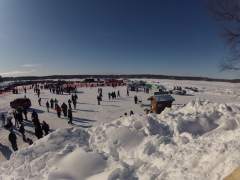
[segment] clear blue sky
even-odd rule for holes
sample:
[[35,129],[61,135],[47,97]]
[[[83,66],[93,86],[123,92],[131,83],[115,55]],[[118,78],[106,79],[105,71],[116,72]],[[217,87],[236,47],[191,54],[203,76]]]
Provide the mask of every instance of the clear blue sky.
[[235,73],[221,73],[218,66],[220,61],[227,57],[227,50],[220,36],[221,29],[209,14],[202,0],[104,0],[0,0],[0,74],[5,76],[10,75],[18,76],[23,75],[79,74],[107,74],[152,73],[157,74],[205,76],[223,78],[235,78],[239,75]]

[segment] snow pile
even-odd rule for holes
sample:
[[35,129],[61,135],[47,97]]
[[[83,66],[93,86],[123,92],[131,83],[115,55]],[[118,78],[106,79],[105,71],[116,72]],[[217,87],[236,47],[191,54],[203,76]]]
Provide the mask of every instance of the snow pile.
[[[122,118],[112,123],[104,124],[94,129],[90,141],[90,146],[113,157],[116,160],[122,161],[128,164],[134,171],[135,176],[140,179],[218,179],[231,171],[231,169],[240,164],[240,158],[236,158],[240,147],[239,138],[235,138],[240,135],[239,125],[240,117],[240,107],[235,105],[231,105],[211,103],[207,101],[194,101],[181,108],[170,110],[166,110],[160,116],[150,115],[148,117],[140,116],[136,116],[128,118]],[[224,151],[226,153],[222,158],[218,158]],[[225,163],[228,163],[228,168],[225,167]],[[231,146],[231,152],[228,151]],[[211,171],[217,171],[214,173]]]
[[73,152],[69,154],[61,160],[54,170],[50,173],[48,178],[49,180],[62,179],[85,179],[88,177],[101,172],[105,169],[107,161],[106,160],[101,154],[99,154],[91,152],[84,151],[83,149],[78,149]]
[[2,179],[11,179],[11,177],[18,177],[18,179],[47,179],[93,180],[105,179],[112,180],[133,180],[137,179],[144,180],[163,179],[170,180],[181,179],[190,180],[194,179],[198,180],[207,179],[215,180],[223,178],[233,170],[240,165],[240,156],[239,152],[240,146],[240,130],[239,126],[240,118],[240,106],[234,105],[220,104],[197,100],[189,103],[185,106],[171,109],[167,109],[160,115],[151,114],[147,116],[136,115],[129,117],[124,117],[109,123],[103,123],[91,129],[87,132],[77,128],[59,130],[44,138],[28,148],[20,151],[13,155],[10,161],[3,163],[0,167]]
[[21,150],[16,153],[14,153],[9,161],[2,163],[0,168],[1,174],[1,179],[7,180],[15,177],[15,179],[48,179],[48,175],[51,171],[56,169],[58,165],[64,158],[69,158],[66,156],[72,156],[70,154],[78,148],[87,149],[89,136],[87,133],[80,129],[76,129],[70,128],[72,129],[67,129],[57,130],[51,134],[44,138],[36,142],[31,146],[25,149]]

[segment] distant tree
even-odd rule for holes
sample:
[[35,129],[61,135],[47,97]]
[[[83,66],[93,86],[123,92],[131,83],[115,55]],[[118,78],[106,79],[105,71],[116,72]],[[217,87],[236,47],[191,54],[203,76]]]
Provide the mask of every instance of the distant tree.
[[223,37],[226,41],[226,42],[229,47],[231,52],[231,56],[224,61],[220,66],[221,70],[240,70],[240,0],[207,0],[208,4],[209,7],[211,12],[217,20],[221,22],[221,24],[223,27]]

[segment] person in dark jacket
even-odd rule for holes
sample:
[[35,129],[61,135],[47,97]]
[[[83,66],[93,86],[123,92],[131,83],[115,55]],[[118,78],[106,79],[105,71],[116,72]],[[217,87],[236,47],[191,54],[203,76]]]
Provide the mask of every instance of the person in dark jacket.
[[9,140],[12,146],[12,148],[15,152],[16,151],[18,150],[17,141],[17,137],[14,131],[13,130],[12,128],[10,131],[10,133],[8,137]]
[[15,109],[13,112],[13,116],[15,120],[15,127],[18,128],[19,127],[19,123],[18,119],[17,112]]
[[73,101],[75,97],[74,96],[72,93],[71,98],[72,102]]
[[37,119],[38,121],[38,115],[36,111],[34,110],[33,109],[32,116],[32,120]]
[[7,129],[12,129],[13,128],[12,117],[10,116],[8,117],[7,118],[7,123],[4,127]]
[[134,99],[135,104],[139,103],[138,102],[138,98],[135,94]]
[[23,122],[23,113],[22,109],[19,108],[17,111],[17,119],[19,123],[19,124]]
[[130,116],[134,115],[133,111],[131,109],[130,114]]
[[61,111],[62,111],[59,105],[57,103],[56,105],[56,110],[58,118],[61,118]]
[[43,120],[42,127],[43,132],[44,130],[45,136],[49,134],[49,129],[50,129],[48,124],[44,121]]
[[74,97],[77,102],[78,98],[78,97],[76,93],[75,93]]
[[58,101],[55,97],[54,104],[55,102],[55,110],[58,105]]
[[54,107],[54,100],[51,98],[50,102],[51,108],[52,110]]
[[19,131],[22,135],[24,143],[25,142],[26,142],[25,130],[24,125],[22,122],[20,125]]
[[63,112],[64,117],[67,117],[67,113],[68,105],[67,107],[66,103],[63,103],[61,106],[61,108]]
[[98,105],[100,105],[101,99],[101,98],[98,94],[97,99]]
[[41,106],[41,98],[38,99],[39,106]]
[[28,138],[27,137],[26,142],[30,145],[34,144],[33,143],[32,139]]
[[68,124],[73,124],[72,121],[73,116],[72,115],[72,109],[70,107],[68,110],[68,117],[69,119]]
[[1,114],[2,127],[6,126],[5,125],[6,118],[5,117],[4,113]]
[[40,89],[38,89],[37,91],[38,99],[40,96]]
[[68,108],[71,109],[72,109],[71,103],[73,102],[69,99],[68,102]]
[[35,122],[35,136],[39,139],[43,137],[43,134],[41,126],[39,122]]
[[47,111],[49,112],[50,105],[48,101],[47,100],[46,105]]
[[25,107],[23,110],[24,117],[25,115],[25,120],[28,120],[27,113],[28,115],[27,109]]
[[75,111],[76,109],[77,101],[74,97],[73,104]]

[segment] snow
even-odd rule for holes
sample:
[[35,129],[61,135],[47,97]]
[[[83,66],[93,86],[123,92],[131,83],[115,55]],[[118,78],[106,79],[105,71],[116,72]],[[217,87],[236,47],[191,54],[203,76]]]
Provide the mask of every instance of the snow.
[[81,149],[78,149],[73,152],[67,155],[60,162],[57,166],[55,171],[51,172],[48,177],[49,180],[54,179],[85,179],[88,177],[101,172],[105,169],[107,161],[106,160],[102,155],[95,153],[91,152],[87,152]]
[[[192,180],[198,180],[207,179],[216,180],[224,178],[240,165],[240,125],[239,84],[204,82],[159,80],[167,89],[171,89],[174,85],[193,86],[201,90],[200,92],[191,92],[191,96],[173,96],[176,100],[175,105],[170,109],[165,109],[160,115],[152,114],[146,115],[140,105],[134,105],[133,98],[135,94],[142,98],[143,104],[147,104],[147,98],[152,94],[136,93],[130,93],[131,97],[126,97],[126,87],[119,87],[122,97],[113,101],[107,101],[107,92],[115,89],[104,87],[104,101],[101,106],[96,105],[96,88],[82,88],[79,97],[78,110],[74,112],[74,126],[70,126],[64,118],[58,119],[55,112],[47,113],[45,107],[39,107],[35,96],[32,92],[28,95],[33,101],[33,108],[38,110],[40,119],[48,122],[54,131],[46,137],[35,141],[33,145],[29,146],[23,143],[18,134],[19,151],[11,154],[11,150],[6,154],[6,147],[10,147],[7,138],[7,130],[0,129],[1,144],[5,146],[5,150],[0,150],[6,155],[1,157],[0,172],[0,179],[5,180],[15,179],[20,180],[38,180],[46,179],[53,180],[57,179],[64,180],[97,180],[102,179],[119,180],[173,180],[177,179]],[[19,95],[0,96],[0,108],[2,112],[9,111],[8,105],[10,101]],[[67,101],[69,96],[56,96],[60,102]],[[134,116],[123,116],[125,112],[129,113],[130,109],[134,111]],[[45,90],[42,98],[48,98],[52,96]],[[87,126],[93,126],[90,128],[82,128]],[[31,133],[26,134],[33,138]],[[156,81],[157,80],[147,80],[151,82]],[[30,133],[32,128],[28,127]]]

